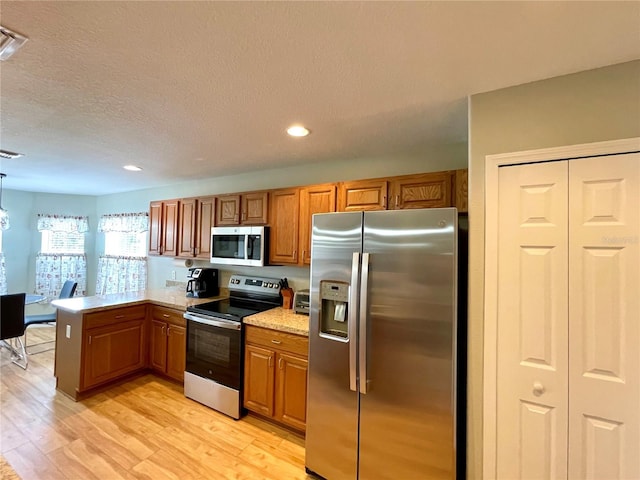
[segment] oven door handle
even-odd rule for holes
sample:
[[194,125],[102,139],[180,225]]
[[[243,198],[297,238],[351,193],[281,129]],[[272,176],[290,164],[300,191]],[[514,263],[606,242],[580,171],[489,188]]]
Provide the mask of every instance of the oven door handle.
[[183,316],[183,318],[199,323],[222,328],[233,330],[241,330],[241,322],[229,321],[222,319],[214,319],[210,317],[206,317],[196,314],[187,312]]

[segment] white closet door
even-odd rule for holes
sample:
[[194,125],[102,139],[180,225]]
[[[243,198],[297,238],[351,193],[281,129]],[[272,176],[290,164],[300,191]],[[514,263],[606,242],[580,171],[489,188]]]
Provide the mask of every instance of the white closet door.
[[640,162],[639,153],[569,161],[570,222],[569,241],[569,330],[570,334],[569,385],[569,479],[640,479]]
[[497,421],[497,475],[499,479],[559,479],[567,477],[568,336],[567,311],[568,218],[567,161],[500,167],[499,188],[498,282]]

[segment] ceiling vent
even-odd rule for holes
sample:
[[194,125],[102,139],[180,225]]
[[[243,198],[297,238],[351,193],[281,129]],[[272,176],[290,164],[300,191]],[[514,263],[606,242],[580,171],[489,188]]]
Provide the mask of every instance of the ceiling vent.
[[12,152],[5,150],[0,150],[0,158],[7,159],[13,159],[18,158],[24,155],[25,154]]
[[0,26],[0,60],[4,61],[11,57],[28,39],[23,36],[4,27]]

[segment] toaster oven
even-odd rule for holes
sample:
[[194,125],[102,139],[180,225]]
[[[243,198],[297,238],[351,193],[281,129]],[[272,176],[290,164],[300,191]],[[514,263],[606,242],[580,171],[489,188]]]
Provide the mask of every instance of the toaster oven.
[[310,302],[309,293],[309,289],[301,290],[295,292],[294,297],[294,309],[295,313],[306,314],[304,315],[309,315]]

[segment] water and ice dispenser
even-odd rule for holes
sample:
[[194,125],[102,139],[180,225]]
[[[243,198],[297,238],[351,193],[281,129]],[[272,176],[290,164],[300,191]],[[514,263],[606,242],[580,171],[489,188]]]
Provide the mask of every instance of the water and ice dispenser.
[[337,337],[341,339],[348,339],[348,314],[349,284],[344,282],[324,280],[320,282],[320,335],[323,336]]

